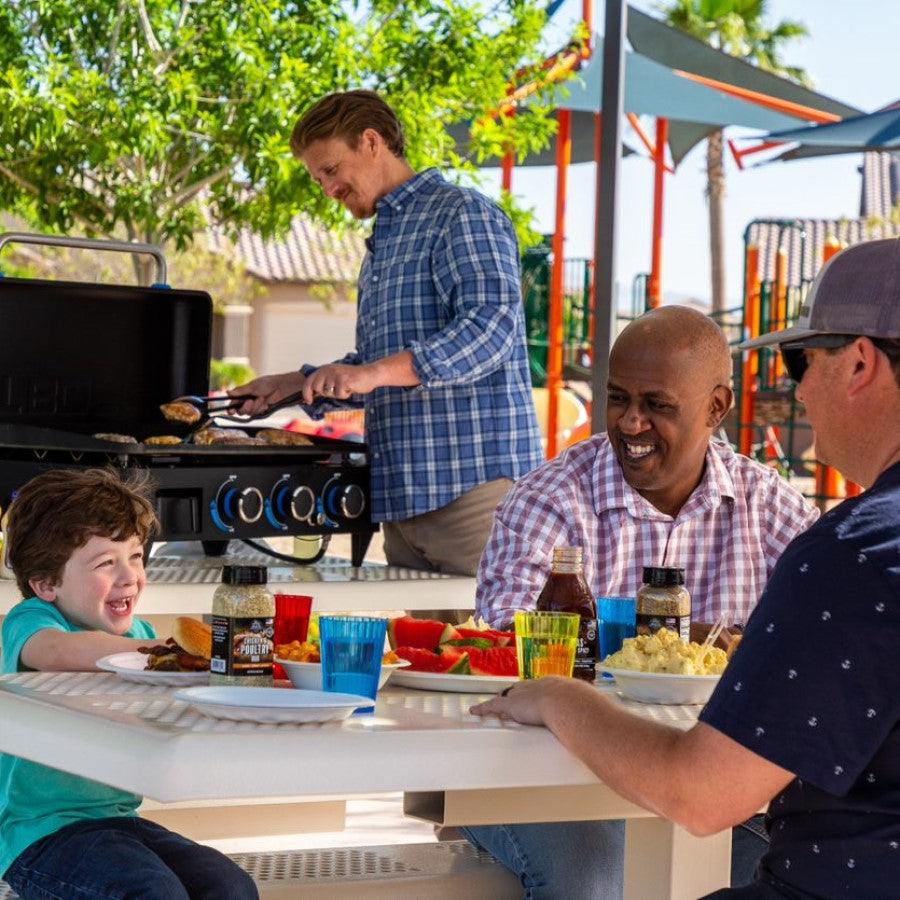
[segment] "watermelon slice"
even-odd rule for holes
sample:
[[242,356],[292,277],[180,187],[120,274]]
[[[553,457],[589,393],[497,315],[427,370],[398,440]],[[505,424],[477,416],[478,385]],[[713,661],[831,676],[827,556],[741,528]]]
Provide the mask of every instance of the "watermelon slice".
[[515,646],[504,646],[502,647],[492,647],[487,649],[469,648],[467,652],[470,671],[472,675],[518,676],[518,666]]
[[516,645],[516,639],[515,632],[496,630],[492,630],[490,633],[494,640],[496,645],[500,647],[510,646],[515,647]]
[[444,641],[456,639],[460,637],[456,627],[436,620],[418,619],[408,615],[390,620],[388,626],[388,636],[391,648],[396,651],[398,647],[417,647],[433,650]]
[[469,655],[475,648],[462,648],[449,646],[445,644],[439,648],[439,653],[441,660],[449,666],[443,670],[447,674],[463,674],[467,675],[471,674]]
[[495,646],[515,645],[515,633],[502,631],[491,629],[474,629],[459,627],[456,629],[462,639],[467,639],[489,640]]
[[487,649],[495,646],[493,641],[487,638],[473,637],[467,637],[443,642],[440,646],[469,647],[475,647],[481,649]]
[[410,662],[409,671],[430,672],[444,672],[444,664],[439,655],[428,649],[416,647],[398,647],[393,650],[400,658]]
[[395,653],[400,657],[410,662],[409,671],[446,673],[453,674],[470,674],[467,649],[448,646],[442,647],[439,653],[423,648],[406,646],[395,648]]

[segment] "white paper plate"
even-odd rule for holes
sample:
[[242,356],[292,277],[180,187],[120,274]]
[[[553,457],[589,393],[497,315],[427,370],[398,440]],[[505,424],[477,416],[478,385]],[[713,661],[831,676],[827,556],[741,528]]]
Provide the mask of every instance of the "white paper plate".
[[149,670],[145,669],[149,656],[136,651],[111,654],[98,660],[95,665],[103,671],[111,672],[128,681],[154,684],[162,686],[183,686],[203,684],[208,682],[209,671],[178,672]]
[[600,666],[599,670],[613,676],[618,690],[623,696],[642,702],[675,705],[699,705],[707,702],[720,678],[720,675],[682,675],[666,673],[653,673],[611,668]]
[[409,671],[398,670],[391,676],[391,683],[395,686],[434,691],[465,693],[498,693],[506,687],[517,683],[519,679],[515,676],[487,676]]
[[217,718],[264,723],[297,722],[315,722],[346,718],[359,708],[374,706],[374,701],[363,696],[317,691],[298,690],[291,688],[208,686],[183,689],[176,692],[173,698],[189,703],[207,715]]
[[[312,690],[322,690],[321,663],[292,661],[276,657],[275,662],[281,665],[294,687],[299,689]],[[382,664],[379,677],[378,689],[383,688],[396,670],[410,665],[409,660],[401,660],[400,662],[391,664]]]

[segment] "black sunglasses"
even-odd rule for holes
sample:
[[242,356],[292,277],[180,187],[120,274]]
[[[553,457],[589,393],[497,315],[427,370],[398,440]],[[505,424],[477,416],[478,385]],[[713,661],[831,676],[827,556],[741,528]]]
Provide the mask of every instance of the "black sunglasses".
[[781,344],[779,348],[785,368],[790,378],[798,385],[802,380],[808,367],[808,363],[804,351],[813,348],[838,348],[849,345],[856,339],[857,335],[837,334],[824,334]]
[[[799,384],[806,372],[808,365],[804,352],[805,349],[816,348],[829,348],[833,349],[846,346],[856,340],[859,335],[836,334],[823,334],[782,344],[779,349],[788,375],[795,383]],[[869,337],[874,346],[891,360],[892,365],[896,365],[898,350],[896,343],[881,338]]]

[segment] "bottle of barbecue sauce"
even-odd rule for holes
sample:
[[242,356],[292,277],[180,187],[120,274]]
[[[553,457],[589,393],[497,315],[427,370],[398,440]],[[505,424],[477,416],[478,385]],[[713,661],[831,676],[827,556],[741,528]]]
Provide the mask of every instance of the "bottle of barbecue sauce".
[[536,608],[541,611],[578,613],[581,617],[573,676],[588,681],[594,681],[598,650],[598,632],[596,603],[584,578],[581,546],[558,546],[554,548],[550,575],[538,598]]

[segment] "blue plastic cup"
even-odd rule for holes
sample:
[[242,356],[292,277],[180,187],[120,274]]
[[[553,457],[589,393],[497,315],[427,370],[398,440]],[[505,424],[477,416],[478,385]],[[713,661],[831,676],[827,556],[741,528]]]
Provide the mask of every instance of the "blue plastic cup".
[[376,698],[386,636],[387,619],[351,616],[319,616],[319,629],[322,681],[323,690]]
[[625,638],[635,637],[636,609],[636,599],[632,597],[598,597],[597,602],[597,610],[599,637],[599,654],[601,663],[609,655],[621,649]]

